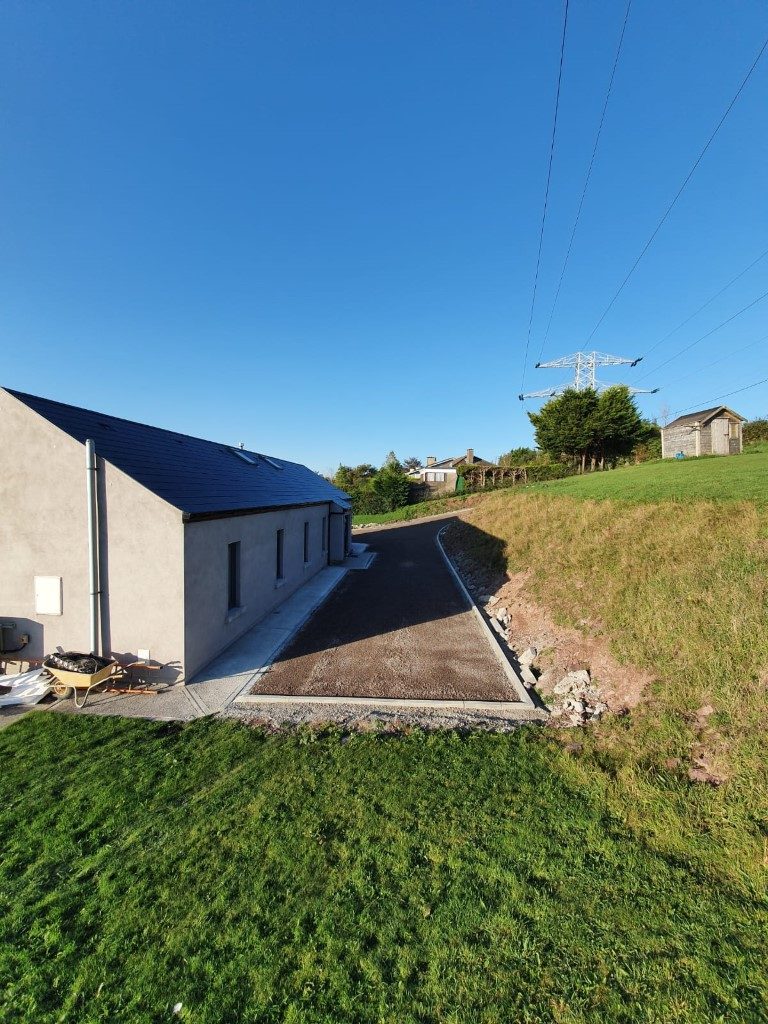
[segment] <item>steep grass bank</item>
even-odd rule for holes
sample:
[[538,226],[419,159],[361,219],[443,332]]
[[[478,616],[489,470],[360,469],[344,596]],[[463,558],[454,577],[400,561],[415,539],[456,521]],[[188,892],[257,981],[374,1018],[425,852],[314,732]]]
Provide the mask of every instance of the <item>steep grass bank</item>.
[[[604,779],[606,799],[632,822],[639,834],[653,835],[662,848],[683,856],[720,853],[737,870],[764,877],[768,814],[768,510],[751,502],[666,501],[633,505],[544,494],[507,492],[489,497],[474,513],[463,537],[474,556],[512,574],[530,569],[529,591],[563,623],[581,629],[585,619],[597,623],[616,658],[651,672],[657,680],[642,706],[628,716],[586,731],[577,770]],[[684,776],[697,755],[728,781],[718,791],[697,785],[671,798],[656,782],[669,769]],[[702,725],[695,712],[705,704],[716,709]]]

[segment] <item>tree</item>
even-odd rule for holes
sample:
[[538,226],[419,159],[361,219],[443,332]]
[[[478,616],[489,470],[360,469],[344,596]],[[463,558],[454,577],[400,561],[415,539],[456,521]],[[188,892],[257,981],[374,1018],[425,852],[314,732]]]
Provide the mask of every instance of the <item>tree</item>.
[[618,458],[628,456],[636,445],[647,435],[647,430],[644,426],[636,405],[627,387],[623,385],[617,385],[604,390],[599,396],[595,413],[592,420],[594,432],[595,447],[592,454],[593,460],[598,459],[602,468],[607,460],[614,465]]
[[593,449],[595,438],[595,418],[598,406],[598,394],[592,389],[567,389],[561,395],[551,399],[536,413],[529,411],[528,416],[535,429],[535,436],[537,447],[557,460],[564,455],[580,462],[581,472],[585,467],[587,457]]
[[499,456],[497,463],[499,466],[516,468],[528,465],[537,459],[541,454],[535,450],[529,447],[517,447],[504,454]]
[[410,492],[410,482],[398,463],[393,464],[388,461],[372,480],[371,487],[374,494],[378,496],[382,503],[384,511],[392,511],[407,504]]
[[403,469],[408,472],[419,470],[421,467],[421,460],[416,457],[410,457],[405,459],[403,463]]
[[333,483],[338,487],[345,491],[349,492],[371,480],[377,472],[375,467],[370,464],[362,464],[355,467],[351,467],[343,465],[339,466],[333,479]]
[[397,457],[394,451],[390,451],[387,456],[385,462],[385,466],[382,468],[391,468],[402,472],[402,466]]
[[747,445],[768,440],[768,417],[755,419],[745,424],[743,428],[743,442]]

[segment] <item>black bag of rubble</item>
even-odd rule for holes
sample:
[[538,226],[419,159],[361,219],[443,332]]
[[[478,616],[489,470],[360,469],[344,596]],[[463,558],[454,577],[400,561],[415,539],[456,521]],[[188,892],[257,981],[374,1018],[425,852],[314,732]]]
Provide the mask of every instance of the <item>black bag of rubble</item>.
[[94,674],[110,664],[110,660],[95,655],[76,652],[65,652],[51,654],[44,662],[47,666],[73,672],[85,674]]

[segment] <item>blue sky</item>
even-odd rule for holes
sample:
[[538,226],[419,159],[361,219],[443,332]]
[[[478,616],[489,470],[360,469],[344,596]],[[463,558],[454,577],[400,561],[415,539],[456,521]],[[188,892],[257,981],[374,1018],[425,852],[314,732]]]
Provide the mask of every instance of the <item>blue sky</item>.
[[[404,2],[101,2],[6,0],[0,12],[0,82],[3,98],[3,159],[0,168],[0,332],[5,386],[296,459],[325,472],[340,463],[381,462],[387,454],[446,457],[472,446],[487,459],[533,438],[519,394],[549,147],[562,17],[561,3],[408,0]],[[763,0],[634,0],[598,155],[544,360],[581,349],[608,301],[682,181],[768,34],[768,17]],[[639,356],[768,248],[768,53],[663,228],[591,344],[602,351]],[[557,141],[526,389],[558,383],[564,373],[530,369],[538,355],[594,138],[623,16],[624,0],[571,0]],[[768,290],[768,257],[631,371],[602,375],[664,389],[639,401],[644,414],[685,409],[768,376],[768,298],[655,374],[655,367]],[[768,414],[768,384],[726,400],[745,415]]]

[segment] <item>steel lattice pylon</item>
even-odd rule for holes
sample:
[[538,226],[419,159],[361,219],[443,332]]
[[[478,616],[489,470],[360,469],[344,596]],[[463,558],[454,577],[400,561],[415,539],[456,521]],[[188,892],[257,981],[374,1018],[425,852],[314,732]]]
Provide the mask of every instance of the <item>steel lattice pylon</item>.
[[[519,399],[553,397],[570,388],[580,391],[589,388],[598,391],[616,385],[600,381],[596,377],[597,366],[610,366],[627,365],[634,367],[641,361],[642,357],[631,359],[598,352],[584,352],[580,351],[551,361],[536,363],[536,368],[574,368],[574,378],[572,383],[519,395]],[[652,394],[660,389],[645,389],[627,386],[631,394],[643,393]]]

